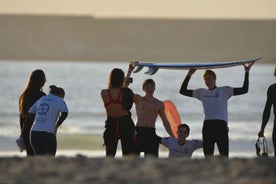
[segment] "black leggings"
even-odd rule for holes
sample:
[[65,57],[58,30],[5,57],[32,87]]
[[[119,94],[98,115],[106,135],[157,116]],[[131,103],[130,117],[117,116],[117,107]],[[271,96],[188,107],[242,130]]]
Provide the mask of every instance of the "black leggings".
[[30,136],[30,141],[34,151],[36,155],[50,155],[55,156],[57,148],[57,144],[56,137],[53,133],[44,132],[40,131],[31,131]]
[[103,137],[106,150],[106,156],[113,157],[115,157],[118,144],[118,141],[120,138],[121,142],[122,152],[123,156],[128,156],[126,155],[134,154],[134,136],[135,126],[133,121],[132,120],[130,115],[129,115],[118,118],[107,117],[105,129]]
[[27,155],[28,157],[30,156],[34,156],[35,154],[31,145],[30,140],[30,132],[32,125],[30,122],[29,124],[27,120],[26,120],[24,121],[23,122],[23,126],[24,126],[22,130],[22,135],[24,142],[26,150]]
[[202,134],[203,136],[203,147],[204,155],[207,156],[213,156],[214,154],[214,148],[216,142],[220,155],[223,156],[228,157],[229,155],[229,146],[228,129],[227,124],[225,121],[221,120],[205,120],[203,126]]

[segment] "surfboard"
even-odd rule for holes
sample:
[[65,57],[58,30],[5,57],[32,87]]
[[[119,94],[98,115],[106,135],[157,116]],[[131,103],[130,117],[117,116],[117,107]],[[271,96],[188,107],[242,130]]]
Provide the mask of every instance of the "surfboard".
[[165,113],[167,117],[167,118],[170,123],[172,131],[175,137],[179,137],[177,135],[178,126],[181,124],[181,120],[178,112],[176,107],[172,101],[168,100],[164,101],[165,110]]
[[185,70],[193,68],[196,69],[210,69],[221,68],[232,67],[250,63],[255,62],[263,58],[261,57],[256,57],[258,58],[240,60],[236,61],[229,61],[215,62],[211,62],[191,63],[178,63],[174,64],[168,63],[147,63],[139,62],[134,65],[138,67],[132,72],[136,73],[142,70],[143,67],[148,67],[148,70],[144,73],[147,74],[152,75],[156,73],[159,69],[166,69],[181,70]]

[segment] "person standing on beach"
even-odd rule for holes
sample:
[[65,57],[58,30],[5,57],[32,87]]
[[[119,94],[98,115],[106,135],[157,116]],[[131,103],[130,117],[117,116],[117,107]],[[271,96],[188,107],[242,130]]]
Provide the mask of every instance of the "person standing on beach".
[[[171,136],[173,136],[173,133],[171,129],[170,124],[165,114],[163,102],[153,96],[155,89],[155,83],[152,79],[148,79],[143,82],[142,88],[145,93],[145,96],[141,96],[138,94],[134,94],[134,102],[135,104],[137,117],[136,130],[137,135],[136,136],[135,148],[138,155],[142,152],[144,152],[146,156],[153,156],[158,157],[159,145],[158,138],[156,134],[156,130],[155,126],[157,117],[159,115],[167,132]],[[135,62],[130,62],[127,77],[131,77],[130,76],[135,67]]]
[[[258,134],[259,137],[264,137],[264,131],[270,117],[271,109],[272,105],[273,106],[274,118],[274,125],[272,133],[272,137],[274,149],[274,157],[276,158],[276,121],[276,83],[274,83],[268,88],[267,93],[267,97],[264,109],[263,111],[261,128]],[[275,64],[274,71],[274,75],[276,78],[276,66]]]
[[159,142],[163,145],[169,149],[169,157],[184,157],[191,158],[192,155],[195,150],[199,148],[202,148],[202,141],[200,140],[187,140],[186,138],[189,136],[190,130],[189,126],[186,124],[180,124],[178,127],[177,133],[178,137],[177,138],[173,137],[167,137],[163,138],[159,137]]
[[43,96],[46,95],[43,91],[42,88],[44,85],[46,81],[45,73],[42,70],[38,69],[32,72],[29,78],[29,80],[24,90],[21,94],[19,98],[19,112],[20,120],[21,136],[23,137],[24,143],[26,150],[27,156],[33,156],[34,154],[32,147],[29,140],[30,130],[33,124],[33,121],[29,118],[28,113],[29,108],[39,99]]
[[216,143],[221,156],[229,157],[229,144],[228,131],[229,131],[227,123],[228,121],[228,116],[227,103],[229,98],[233,96],[244,94],[248,92],[249,84],[249,73],[250,69],[254,62],[253,62],[248,65],[244,65],[245,73],[244,82],[242,88],[234,88],[229,86],[217,87],[216,84],[216,74],[211,70],[206,70],[203,75],[203,78],[208,89],[199,88],[201,89],[191,90],[187,89],[188,83],[191,77],[196,70],[191,68],[188,73],[183,82],[179,92],[183,95],[196,98],[202,102],[204,111],[205,118],[203,124],[202,134],[203,138],[203,149],[205,157],[214,155],[214,147]]
[[34,119],[34,123],[31,129],[30,140],[32,147],[34,151],[36,156],[43,155],[50,155],[55,156],[57,148],[57,143],[56,136],[58,127],[63,123],[66,118],[68,114],[68,109],[66,104],[64,100],[65,93],[63,88],[57,87],[54,85],[50,85],[50,92],[48,95],[44,96],[37,101],[35,103],[29,110],[29,115],[31,119]]
[[106,157],[115,157],[118,144],[119,138],[121,141],[122,152],[123,156],[128,156],[134,153],[134,138],[135,126],[131,116],[130,109],[132,108],[133,100],[133,93],[131,89],[124,87],[131,81],[125,80],[124,72],[118,68],[114,68],[111,72],[109,77],[109,81],[108,88],[101,90],[101,96],[105,107],[107,118],[105,122],[105,130],[103,135],[105,148],[106,148]]

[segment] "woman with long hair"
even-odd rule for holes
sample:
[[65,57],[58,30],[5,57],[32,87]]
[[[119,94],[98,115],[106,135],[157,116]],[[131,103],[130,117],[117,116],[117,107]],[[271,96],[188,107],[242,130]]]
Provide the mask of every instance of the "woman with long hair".
[[29,139],[30,130],[33,124],[33,121],[29,118],[28,113],[29,108],[39,99],[43,96],[45,95],[45,94],[42,89],[46,81],[45,73],[42,70],[38,69],[32,72],[25,88],[21,94],[19,98],[19,111],[20,121],[21,135],[23,138],[27,154],[27,156],[33,156],[34,152],[31,146]]
[[131,116],[130,110],[132,106],[133,102],[133,92],[129,88],[125,88],[124,82],[125,80],[124,72],[121,69],[115,68],[110,73],[108,88],[101,91],[101,96],[105,107],[107,118],[105,125],[105,129],[103,137],[104,137],[104,142],[106,150],[106,156],[115,157],[119,138],[121,140],[122,150],[123,157],[134,153],[134,138],[135,126]]

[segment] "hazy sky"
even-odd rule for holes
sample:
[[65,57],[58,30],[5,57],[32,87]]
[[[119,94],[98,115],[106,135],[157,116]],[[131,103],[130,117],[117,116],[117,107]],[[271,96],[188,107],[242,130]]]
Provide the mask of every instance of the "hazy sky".
[[0,0],[0,13],[25,14],[49,14],[92,15],[96,17],[133,17],[168,18],[200,18],[231,19],[276,19],[276,0]]

